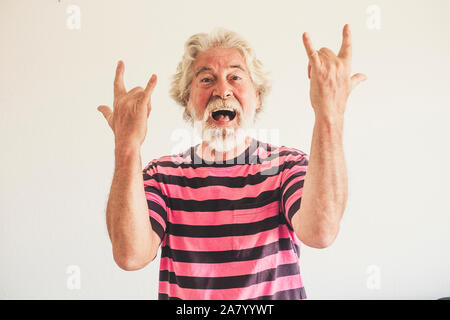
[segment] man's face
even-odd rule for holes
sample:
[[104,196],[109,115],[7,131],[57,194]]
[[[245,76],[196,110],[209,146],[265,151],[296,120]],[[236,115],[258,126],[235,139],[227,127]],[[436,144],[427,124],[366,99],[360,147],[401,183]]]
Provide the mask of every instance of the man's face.
[[194,119],[194,126],[201,130],[202,139],[207,142],[214,149],[218,151],[229,151],[241,143],[245,135],[243,131],[250,128],[253,124],[256,110],[260,107],[260,97],[253,84],[244,58],[236,48],[212,48],[198,54],[194,63],[194,76],[190,88],[189,97],[187,103],[187,110]]

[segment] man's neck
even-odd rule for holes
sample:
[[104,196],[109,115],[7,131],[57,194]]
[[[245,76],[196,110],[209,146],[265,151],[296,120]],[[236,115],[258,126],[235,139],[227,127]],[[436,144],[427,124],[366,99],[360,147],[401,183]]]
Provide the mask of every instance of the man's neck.
[[228,151],[222,152],[217,151],[209,147],[207,142],[202,142],[201,146],[196,151],[197,155],[205,161],[212,162],[225,162],[228,160],[234,159],[242,153],[248,148],[252,141],[252,137],[246,137],[244,142],[233,149]]

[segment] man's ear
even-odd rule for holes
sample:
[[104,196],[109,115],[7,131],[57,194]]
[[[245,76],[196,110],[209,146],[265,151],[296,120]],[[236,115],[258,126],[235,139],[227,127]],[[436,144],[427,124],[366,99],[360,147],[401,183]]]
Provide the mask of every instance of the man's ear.
[[256,109],[262,108],[261,107],[261,100],[260,93],[261,92],[257,91],[257,104]]

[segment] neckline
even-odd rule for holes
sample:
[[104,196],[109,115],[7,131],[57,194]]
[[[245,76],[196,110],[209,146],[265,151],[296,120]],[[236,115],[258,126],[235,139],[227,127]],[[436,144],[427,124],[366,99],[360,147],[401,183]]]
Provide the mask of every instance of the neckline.
[[210,161],[205,160],[201,157],[197,155],[197,151],[201,143],[191,147],[190,154],[191,152],[191,160],[194,167],[198,166],[221,167],[228,167],[245,164],[249,164],[250,155],[254,153],[254,152],[258,147],[259,141],[252,137],[251,136],[251,141],[247,148],[237,156],[231,159],[226,160]]

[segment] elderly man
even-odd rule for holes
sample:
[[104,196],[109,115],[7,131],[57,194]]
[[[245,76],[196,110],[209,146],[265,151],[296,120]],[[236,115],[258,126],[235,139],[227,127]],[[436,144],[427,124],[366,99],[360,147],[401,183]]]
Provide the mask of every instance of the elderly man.
[[115,135],[115,170],[107,207],[107,226],[116,263],[124,270],[140,270],[156,257],[160,244],[162,249],[160,265],[159,299],[305,299],[306,295],[300,274],[299,261],[300,243],[316,248],[326,248],[337,236],[347,197],[347,180],[342,141],[343,121],[347,98],[354,87],[366,78],[362,73],[350,76],[351,54],[351,36],[348,24],[343,30],[343,44],[337,56],[327,48],[315,51],[308,35],[303,33],[303,43],[309,58],[310,98],[315,114],[315,122],[310,155],[292,148],[276,146],[251,138],[248,134],[269,90],[269,84],[261,63],[248,43],[236,33],[223,29],[216,29],[209,34],[196,34],[186,41],[184,54],[172,82],[171,95],[185,109],[184,118],[199,130],[203,142],[179,154],[154,159],[142,170],[140,148],[145,138],[151,106],[151,96],[156,84],[156,76],[152,75],[145,89],[140,87],[127,91],[123,84],[124,64],[119,60],[114,83],[114,110],[104,105],[98,108],[106,118]]

